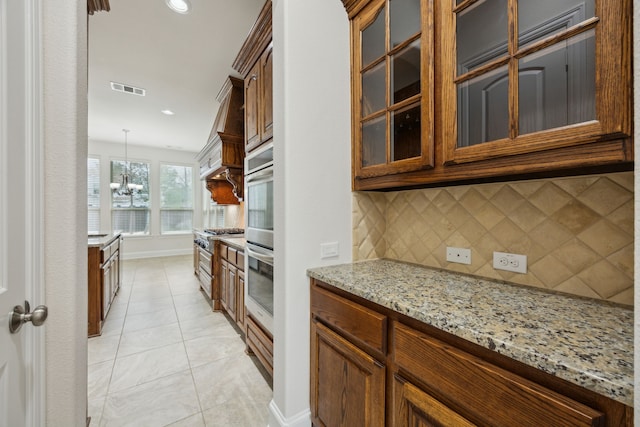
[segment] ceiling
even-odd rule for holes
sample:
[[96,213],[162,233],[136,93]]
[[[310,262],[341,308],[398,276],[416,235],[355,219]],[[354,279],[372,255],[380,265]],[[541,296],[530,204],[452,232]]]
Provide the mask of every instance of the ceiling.
[[[257,17],[265,0],[190,0],[192,11],[185,15],[178,14],[167,7],[165,0],[110,0],[111,12],[97,12],[89,17],[88,70],[88,140],[124,143],[123,129],[129,129],[128,143],[132,144],[199,152],[206,144],[219,104],[215,98],[228,75],[238,76],[231,65]],[[112,91],[110,81],[145,89],[147,96]],[[168,109],[174,112],[174,116],[167,116],[160,111]]]

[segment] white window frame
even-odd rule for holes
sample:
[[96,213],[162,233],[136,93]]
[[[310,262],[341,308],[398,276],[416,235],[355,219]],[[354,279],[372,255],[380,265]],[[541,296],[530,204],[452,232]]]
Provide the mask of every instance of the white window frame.
[[[109,199],[110,203],[110,212],[111,228],[112,232],[118,231],[129,237],[148,237],[152,235],[152,209],[153,203],[152,194],[153,190],[152,177],[153,176],[152,171],[153,163],[151,160],[137,159],[126,158],[129,164],[134,163],[146,164],[148,172],[147,180],[148,190],[148,201],[146,207],[114,207],[113,195],[110,191]],[[126,230],[116,230],[114,226],[114,216],[115,212],[124,212],[128,211],[132,213],[142,211],[146,212],[147,217],[146,221],[147,225],[145,232],[129,232]],[[112,162],[124,162],[125,158],[115,157],[111,157],[109,163],[108,174],[110,181],[119,182],[119,177],[116,178],[111,176],[112,172]]]
[[[195,176],[197,172],[193,164],[188,163],[160,161],[159,163],[158,176],[158,192],[160,199],[159,204],[159,231],[160,235],[170,235],[191,234],[193,231],[193,227],[195,211],[195,189],[196,187]],[[190,168],[191,170],[191,208],[182,208],[162,207],[162,185],[161,183],[163,166],[172,166]],[[166,211],[178,211],[191,212],[191,226],[189,229],[173,231],[163,231],[162,214]]]

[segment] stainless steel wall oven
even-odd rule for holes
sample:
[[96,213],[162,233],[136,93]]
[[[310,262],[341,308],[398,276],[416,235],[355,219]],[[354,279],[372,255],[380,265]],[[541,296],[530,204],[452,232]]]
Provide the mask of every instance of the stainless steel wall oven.
[[245,211],[246,230],[245,235],[247,242],[245,254],[247,268],[245,272],[245,304],[248,310],[263,327],[272,333],[273,323],[273,266],[274,262],[273,243],[273,144],[269,143],[246,156],[245,160]]

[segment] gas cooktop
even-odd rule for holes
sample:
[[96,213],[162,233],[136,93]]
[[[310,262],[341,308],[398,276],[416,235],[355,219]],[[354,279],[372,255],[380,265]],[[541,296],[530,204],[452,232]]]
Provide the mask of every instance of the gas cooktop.
[[211,235],[224,235],[243,234],[245,230],[241,228],[214,228],[210,229],[205,229],[204,232]]

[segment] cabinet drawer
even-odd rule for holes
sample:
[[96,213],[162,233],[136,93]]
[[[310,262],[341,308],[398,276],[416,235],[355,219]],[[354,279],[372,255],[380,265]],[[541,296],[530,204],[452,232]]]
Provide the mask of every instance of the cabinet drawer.
[[399,367],[426,384],[431,391],[438,394],[449,406],[476,423],[497,426],[537,426],[541,425],[584,426],[597,426],[604,425],[604,414],[555,392],[500,368],[427,335],[395,322],[393,331],[394,335],[394,358]]
[[270,375],[273,376],[273,343],[272,338],[270,338],[254,320],[251,314],[248,312],[245,320],[247,329],[246,336],[247,346],[253,351]]
[[228,248],[228,258],[227,258],[229,262],[235,265],[237,264],[237,250],[233,248],[229,247]]
[[220,251],[220,257],[223,259],[228,260],[228,246],[224,245],[225,244],[221,244],[219,245]]
[[203,249],[199,249],[199,262],[208,266],[207,271],[209,271],[210,273],[211,265],[211,255]]
[[324,323],[338,330],[349,338],[353,339],[382,353],[386,353],[386,339],[387,317],[383,315],[316,286],[311,286],[311,311],[313,315]]
[[244,253],[245,252],[239,251],[237,253],[237,261],[236,266],[237,264],[238,269],[244,271],[245,262],[245,258]]

